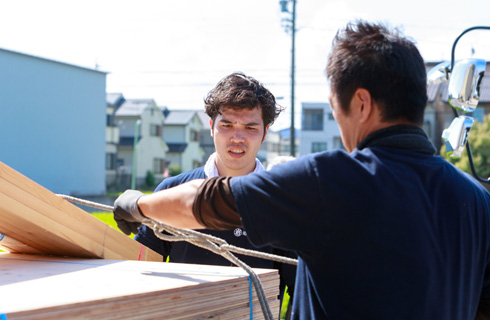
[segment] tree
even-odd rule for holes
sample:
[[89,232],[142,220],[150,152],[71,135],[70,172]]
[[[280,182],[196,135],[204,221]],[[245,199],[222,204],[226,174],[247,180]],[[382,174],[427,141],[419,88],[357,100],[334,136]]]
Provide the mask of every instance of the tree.
[[[469,142],[473,159],[474,166],[477,174],[484,179],[490,178],[490,114],[484,117],[484,123],[475,122],[469,134]],[[441,155],[446,159],[462,170],[471,174],[472,174],[466,148],[465,150],[460,158],[452,159],[447,155],[445,145],[441,146]]]
[[176,164],[170,164],[168,168],[169,170],[169,175],[171,176],[175,176],[181,173],[182,173],[182,169],[181,169],[180,165]]
[[149,187],[154,187],[155,185],[155,178],[153,173],[149,170],[147,170],[145,180],[146,185]]

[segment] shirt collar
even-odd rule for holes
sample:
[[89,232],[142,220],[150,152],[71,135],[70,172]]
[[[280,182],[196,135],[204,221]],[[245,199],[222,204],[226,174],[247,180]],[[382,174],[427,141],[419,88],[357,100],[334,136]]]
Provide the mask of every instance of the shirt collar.
[[[204,172],[207,178],[218,177],[219,175],[216,165],[215,160],[216,156],[216,152],[212,154],[211,154],[206,163],[204,167]],[[260,161],[256,158],[255,161],[256,163],[255,168],[253,172],[260,172],[265,170],[263,166]]]
[[426,154],[435,155],[437,150],[427,136],[423,129],[414,125],[397,125],[378,130],[370,134],[363,140],[359,143],[356,149],[360,150],[371,147],[385,147],[409,150],[412,151]]

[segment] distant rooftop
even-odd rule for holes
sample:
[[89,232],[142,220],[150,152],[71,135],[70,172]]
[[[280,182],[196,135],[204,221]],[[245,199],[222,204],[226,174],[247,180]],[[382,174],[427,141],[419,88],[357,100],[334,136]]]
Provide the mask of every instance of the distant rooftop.
[[110,106],[116,107],[116,108],[120,106],[125,100],[122,93],[107,93],[106,96],[106,103]]
[[209,122],[211,118],[203,111],[205,110],[199,110],[198,109],[197,114],[201,121],[203,125],[203,128],[208,129],[210,130],[209,123]]
[[164,123],[166,125],[185,125],[189,123],[194,115],[199,111],[197,110],[170,110],[170,111],[167,117],[165,118]]
[[146,108],[152,105],[156,105],[153,99],[128,99],[123,103],[115,113],[116,116],[137,116],[141,115]]

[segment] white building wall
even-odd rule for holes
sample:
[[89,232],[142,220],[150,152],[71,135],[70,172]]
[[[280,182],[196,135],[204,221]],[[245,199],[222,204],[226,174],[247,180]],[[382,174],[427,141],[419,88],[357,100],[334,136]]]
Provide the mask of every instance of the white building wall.
[[305,130],[302,128],[300,140],[300,155],[304,155],[312,153],[312,147],[313,143],[319,143],[323,142],[327,144],[327,150],[331,150],[341,148],[340,137],[340,131],[336,122],[331,115],[332,111],[331,111],[329,103],[315,102],[316,103],[304,102],[302,105],[302,109],[316,109],[314,108],[323,109],[323,130]]
[[200,141],[191,141],[192,136],[191,132],[194,131],[200,133],[202,129],[202,124],[197,115],[194,115],[192,119],[189,123],[185,128],[187,140],[188,145],[182,156],[181,161],[181,167],[184,172],[194,169],[203,163],[204,150],[200,147]]
[[0,49],[0,135],[0,161],[55,193],[82,195],[96,195],[105,193],[105,143],[106,111],[106,73],[6,50]]
[[163,130],[163,139],[168,143],[183,143],[187,139],[186,135],[186,131],[184,126],[170,125],[164,125]]
[[136,121],[140,119],[139,116],[127,117],[129,116],[115,116],[115,121],[118,126],[119,130],[119,136],[122,137],[134,137]]
[[[152,136],[150,130],[151,124],[155,125],[162,126],[164,117],[161,111],[156,106],[152,106],[145,109],[141,117],[141,138],[137,145],[137,166],[136,176],[139,181],[144,181],[147,171],[154,172],[154,159],[165,159],[166,157],[167,146],[160,136]],[[161,180],[161,175],[156,175],[157,180]]]

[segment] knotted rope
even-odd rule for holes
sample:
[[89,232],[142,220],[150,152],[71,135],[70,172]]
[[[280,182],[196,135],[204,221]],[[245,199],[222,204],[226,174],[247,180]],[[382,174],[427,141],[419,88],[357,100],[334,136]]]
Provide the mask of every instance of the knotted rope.
[[[297,260],[272,254],[241,248],[228,244],[225,240],[193,230],[176,228],[152,219],[145,219],[142,223],[152,229],[157,237],[166,241],[186,241],[200,247],[211,251],[222,256],[234,264],[245,270],[249,275],[253,284],[264,315],[265,320],[274,320],[264,290],[259,278],[250,266],[249,266],[236,257],[232,252],[259,258],[266,259],[282,263],[297,265]],[[57,194],[62,198],[71,202],[103,210],[112,212],[115,207],[65,195]],[[163,231],[170,233],[165,235]]]

